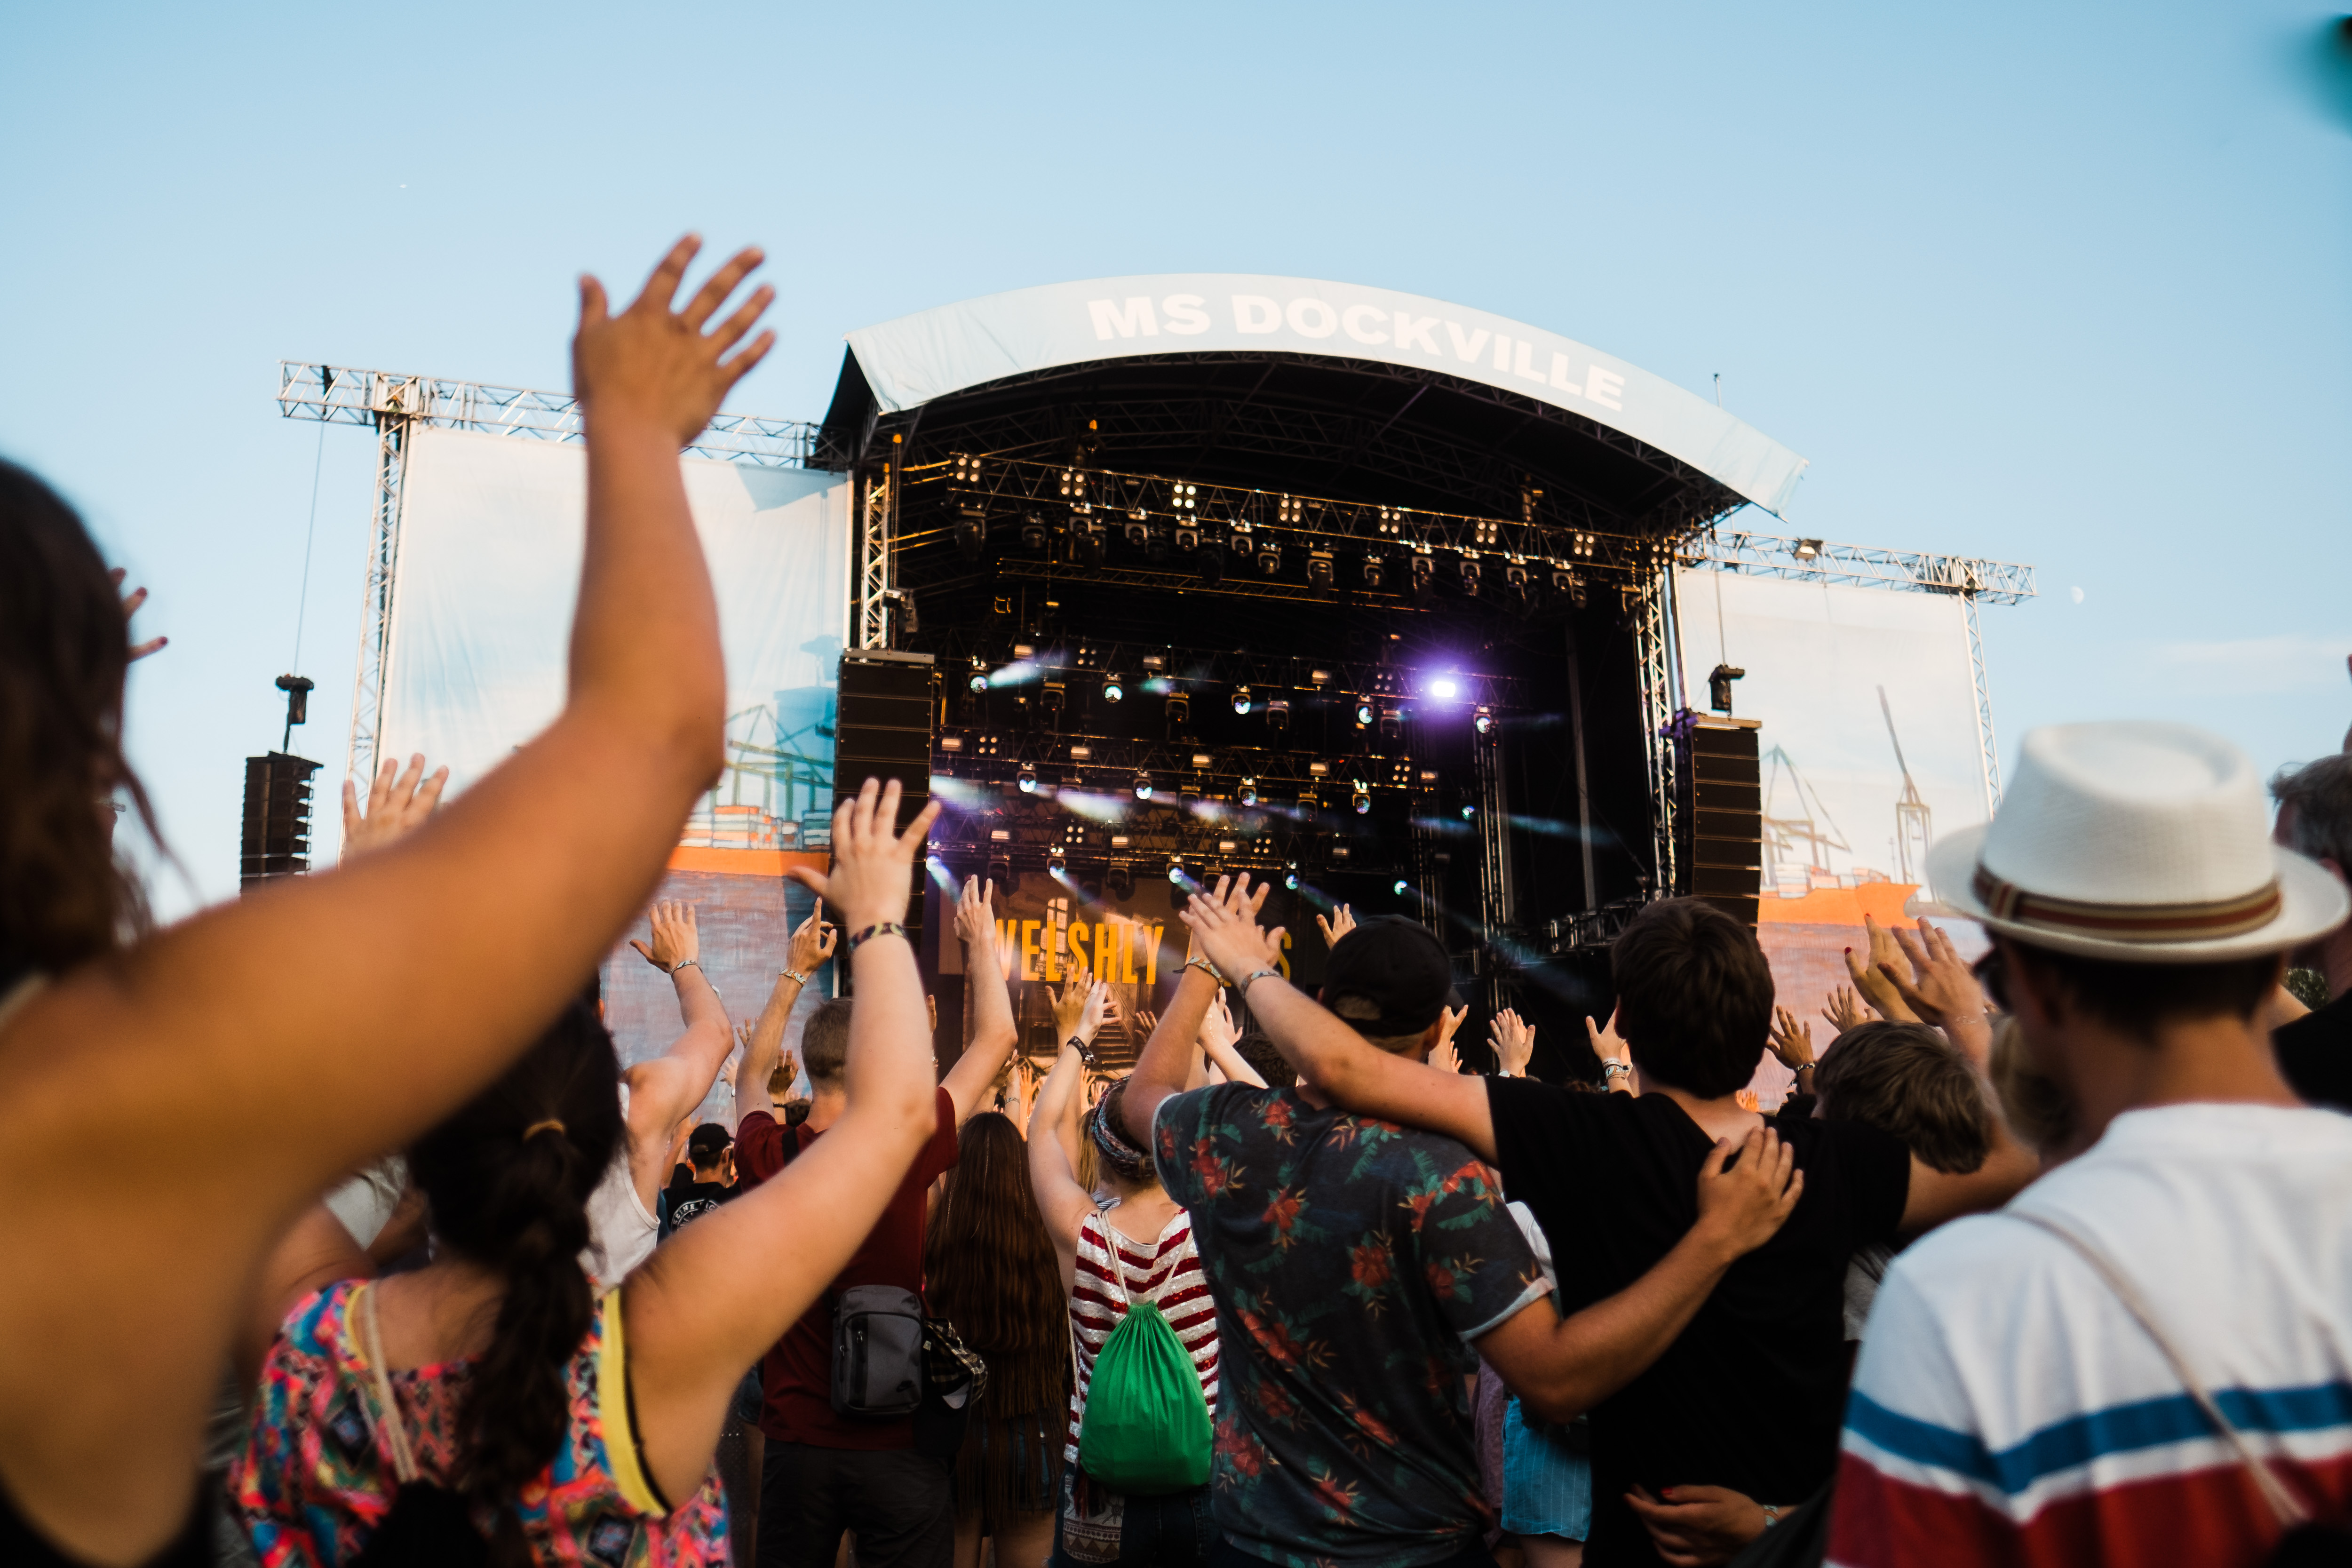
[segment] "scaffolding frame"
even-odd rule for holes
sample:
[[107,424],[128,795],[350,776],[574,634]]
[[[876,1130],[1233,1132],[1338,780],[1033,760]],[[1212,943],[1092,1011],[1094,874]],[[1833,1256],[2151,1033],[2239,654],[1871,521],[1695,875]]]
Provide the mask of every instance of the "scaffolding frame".
[[[397,591],[405,474],[412,429],[435,427],[562,444],[583,440],[582,407],[574,397],[555,392],[305,362],[280,361],[277,398],[282,417],[375,428],[378,438],[375,488],[346,760],[346,775],[365,781],[378,767],[383,697],[390,675],[391,634]],[[818,427],[810,422],[722,413],[715,416],[681,455],[776,468],[813,467]]]

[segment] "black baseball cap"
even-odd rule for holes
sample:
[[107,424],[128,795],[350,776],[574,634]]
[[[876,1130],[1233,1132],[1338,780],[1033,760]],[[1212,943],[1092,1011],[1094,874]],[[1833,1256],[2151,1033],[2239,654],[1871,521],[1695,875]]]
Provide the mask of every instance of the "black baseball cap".
[[689,1135],[688,1147],[690,1162],[699,1165],[709,1165],[732,1143],[731,1136],[724,1125],[715,1122],[706,1122],[698,1125]]
[[[1451,961],[1436,936],[1426,927],[1405,917],[1391,915],[1360,923],[1333,947],[1326,965],[1321,1001],[1361,1034],[1381,1038],[1419,1033],[1436,1021],[1454,997]],[[1349,1017],[1338,1005],[1347,998],[1358,998],[1378,1008],[1377,1017]]]

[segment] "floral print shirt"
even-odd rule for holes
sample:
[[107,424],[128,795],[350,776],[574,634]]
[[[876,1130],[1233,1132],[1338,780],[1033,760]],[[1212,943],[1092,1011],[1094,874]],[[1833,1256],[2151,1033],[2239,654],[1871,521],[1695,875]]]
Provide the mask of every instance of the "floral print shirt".
[[1470,1342],[1543,1296],[1548,1288],[1517,1226],[1502,1205],[1497,1177],[1455,1140],[1310,1105],[1297,1091],[1227,1084],[1171,1097],[1158,1113],[1154,1156],[1168,1193],[1189,1210],[1215,1304],[1223,1359],[1211,1487],[1216,1523],[1244,1552],[1293,1568],[1354,1561],[1415,1568],[1458,1553],[1492,1522],[1480,1493],[1467,1379],[1479,1364]]
[[[375,1381],[354,1307],[364,1282],[343,1282],[302,1300],[289,1316],[268,1352],[257,1392],[247,1446],[230,1468],[227,1500],[265,1568],[339,1568],[357,1558],[387,1513],[398,1487],[393,1447],[375,1416]],[[568,1370],[572,1415],[561,1446],[547,1469],[516,1500],[519,1520],[534,1564],[584,1564],[591,1568],[725,1568],[730,1562],[727,1509],[714,1468],[684,1504],[666,1510],[640,1468],[630,1433],[618,1292],[607,1293]],[[455,1361],[388,1374],[420,1479],[448,1485],[460,1468],[456,1419],[470,1380],[471,1362]],[[494,1521],[478,1509],[475,1523],[487,1535]]]

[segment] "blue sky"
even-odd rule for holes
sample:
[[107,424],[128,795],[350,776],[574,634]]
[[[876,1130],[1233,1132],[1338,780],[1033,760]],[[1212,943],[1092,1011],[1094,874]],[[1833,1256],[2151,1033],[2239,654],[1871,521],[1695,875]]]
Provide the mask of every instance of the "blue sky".
[[190,881],[159,878],[165,910],[233,891],[241,758],[278,740],[276,677],[292,658],[315,462],[318,500],[301,664],[320,685],[297,749],[341,764],[373,453],[365,433],[280,420],[271,395],[279,357],[562,388],[576,270],[630,286],[677,231],[770,248],[781,344],[731,405],[787,417],[822,413],[849,328],[961,298],[1043,281],[1155,270],[1257,271],[1359,281],[1453,300],[1559,331],[1704,393],[1811,459],[1791,531],[2033,563],[2043,596],[1985,616],[2003,752],[2032,724],[2122,715],[2176,715],[2228,733],[2265,768],[2335,748],[2352,718],[2352,615],[2343,594],[2352,400],[2352,134],[2314,79],[2322,9],[2249,1],[2196,6],[1344,5],[744,7],[23,7],[0,46],[0,450],[39,469],[83,507],[106,550],[155,593],[142,626],[173,643],[133,674],[131,737]]

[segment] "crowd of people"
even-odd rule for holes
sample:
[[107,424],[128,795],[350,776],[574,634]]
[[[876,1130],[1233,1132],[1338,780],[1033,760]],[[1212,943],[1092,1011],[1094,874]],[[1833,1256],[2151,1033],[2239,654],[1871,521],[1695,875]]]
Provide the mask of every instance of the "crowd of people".
[[[988,885],[961,889],[967,1037],[942,1073],[906,912],[936,804],[901,823],[899,787],[869,782],[835,815],[831,858],[755,1018],[731,1019],[703,970],[694,907],[651,898],[687,812],[719,768],[723,699],[716,612],[675,459],[771,342],[746,250],[677,303],[697,243],[686,240],[624,310],[584,279],[574,363],[589,461],[587,541],[562,716],[458,799],[419,760],[347,795],[344,864],[155,931],[111,838],[120,802],[148,815],[121,741],[130,600],[69,508],[30,472],[0,465],[0,1169],[8,1180],[0,1293],[0,1563],[97,1565],[461,1563],[906,1568],[1717,1563],[2217,1563],[2352,1561],[2352,755],[2328,755],[2270,782],[2223,741],[2176,724],[2115,721],[2033,731],[1994,821],[1937,843],[1931,885],[1989,943],[1973,964],[1935,922],[1868,931],[1814,1026],[1776,987],[1753,930],[1699,900],[1653,902],[1617,938],[1593,1082],[1533,1078],[1533,1026],[1508,1009],[1489,1020],[1495,1072],[1464,1070],[1451,959],[1424,925],[1329,910],[1319,991],[1294,987],[1249,878],[1221,879],[1180,910],[1191,951],[1159,1015],[1122,1019],[1105,985],[1077,974],[1055,997],[1051,1068],[1030,1077]],[[598,963],[626,931],[677,992],[680,1033],[625,1068],[604,1017]],[[1144,1037],[1128,1072],[1095,1048],[1113,1024]],[[1768,1054],[1794,1085],[1770,1108],[1755,1092]],[[730,1062],[731,1117],[696,1121]]]

